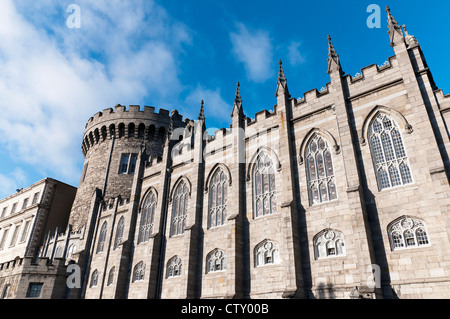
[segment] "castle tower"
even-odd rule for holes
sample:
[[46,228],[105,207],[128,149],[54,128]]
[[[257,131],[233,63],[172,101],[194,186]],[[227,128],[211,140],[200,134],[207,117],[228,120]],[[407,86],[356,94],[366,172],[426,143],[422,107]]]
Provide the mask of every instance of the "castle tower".
[[[129,210],[136,210],[133,197],[141,195],[134,192],[138,189],[134,185],[139,182],[143,169],[138,168],[162,156],[164,143],[166,138],[170,123],[175,127],[184,127],[185,125],[177,111],[173,111],[171,117],[168,110],[160,109],[159,113],[155,113],[153,107],[145,107],[143,111],[136,105],[131,105],[128,110],[123,105],[116,105],[114,110],[110,108],[96,114],[87,121],[82,143],[82,150],[85,160],[79,185],[69,219],[69,223],[73,231],[82,233],[81,241],[77,246],[77,252],[75,258],[82,268],[85,274],[89,273],[89,266],[92,261],[94,244],[102,235],[100,220],[105,210],[112,209],[116,214],[118,204],[128,204]],[[126,228],[133,227],[132,211],[128,215]],[[86,282],[87,278],[85,276],[82,281]],[[110,230],[113,225],[108,225]]]
[[[123,200],[127,201],[131,194],[131,188],[136,167],[137,156],[141,149],[146,149],[146,154],[150,159],[160,156],[170,121],[169,111],[162,109],[156,114],[153,107],[146,107],[142,112],[139,106],[131,105],[128,111],[123,105],[116,105],[115,110],[110,108],[96,114],[87,122],[82,143],[82,150],[85,160],[76,198],[71,212],[69,222],[76,232],[87,225],[93,196],[96,189],[102,190],[102,202],[107,206],[110,199],[116,198],[120,195]],[[185,126],[180,115],[174,110],[173,117],[175,127]]]

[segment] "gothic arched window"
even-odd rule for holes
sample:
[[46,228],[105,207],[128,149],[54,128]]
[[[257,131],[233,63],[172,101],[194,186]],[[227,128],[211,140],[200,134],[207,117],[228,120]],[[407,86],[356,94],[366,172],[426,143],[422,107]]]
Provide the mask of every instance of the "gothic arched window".
[[254,251],[255,255],[255,266],[257,267],[272,264],[280,264],[279,249],[278,243],[270,240],[265,240],[256,246]]
[[403,217],[391,224],[388,228],[388,232],[391,243],[392,250],[396,250],[415,247],[426,246],[430,244],[428,236],[427,229],[425,223],[421,220],[415,218],[407,217]]
[[90,287],[94,287],[97,286],[98,282],[98,271],[96,270],[95,269],[91,276]]
[[153,221],[156,205],[156,194],[152,191],[146,195],[141,210],[141,217],[139,231],[138,239],[138,243],[144,242],[148,241],[152,231],[153,225]]
[[114,278],[115,267],[112,267],[109,273],[108,277],[107,286],[108,286],[112,285]]
[[346,254],[344,237],[341,231],[331,229],[327,229],[320,232],[314,237],[313,242],[315,250],[315,260],[330,257],[334,257],[343,256]]
[[106,238],[107,226],[107,222],[105,221],[102,225],[100,232],[100,234],[97,249],[97,253],[103,252],[104,248],[104,246]]
[[379,113],[372,121],[368,130],[371,151],[378,183],[380,190],[412,183],[412,178],[408,161],[401,134],[397,123],[387,115]]
[[72,258],[74,253],[75,253],[76,249],[77,248],[75,244],[71,244],[68,249],[67,251],[67,255],[66,257],[67,259],[71,259]]
[[308,187],[311,205],[329,201],[337,199],[336,186],[334,176],[334,171],[332,157],[328,142],[321,136],[316,134],[315,134],[310,140],[306,149],[306,162],[308,182]]
[[118,246],[122,243],[124,230],[124,225],[125,221],[123,216],[122,216],[119,221],[117,226],[115,242],[114,243],[114,250],[118,248]]
[[166,277],[169,278],[173,277],[177,277],[181,276],[182,264],[182,260],[178,256],[174,256],[168,261],[167,266],[167,273]]
[[215,249],[209,253],[206,258],[206,264],[207,268],[206,272],[209,273],[213,272],[226,270],[226,259],[224,251],[217,249]]
[[176,188],[174,192],[173,199],[172,218],[171,223],[170,236],[180,235],[184,233],[184,229],[187,211],[188,200],[189,192],[188,188],[185,182],[181,181]]
[[134,267],[133,274],[133,282],[140,281],[144,280],[145,266],[145,264],[141,261]]
[[224,172],[220,167],[215,172],[211,179],[209,187],[209,211],[208,228],[219,226],[224,224],[226,219],[227,209],[227,178]]
[[255,217],[258,217],[274,213],[276,212],[276,196],[275,173],[274,164],[270,156],[264,152],[261,152],[257,157],[253,170],[254,190],[254,197]]

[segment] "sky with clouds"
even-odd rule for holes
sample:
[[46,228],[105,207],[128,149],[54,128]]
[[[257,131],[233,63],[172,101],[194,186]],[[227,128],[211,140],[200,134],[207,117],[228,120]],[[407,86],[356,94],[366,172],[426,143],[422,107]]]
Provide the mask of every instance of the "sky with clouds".
[[[77,187],[83,162],[81,140],[86,122],[94,114],[119,103],[125,105],[147,105],[170,110],[176,109],[187,118],[197,118],[201,99],[205,100],[205,111],[207,127],[228,128],[237,81],[241,84],[240,88],[245,114],[250,117],[262,109],[272,110],[276,101],[274,97],[279,59],[283,59],[283,65],[291,95],[298,97],[311,89],[324,87],[329,80],[327,69],[327,34],[331,36],[345,72],[353,75],[366,65],[384,63],[393,53],[389,44],[384,7],[388,4],[398,22],[407,26],[409,32],[417,37],[438,86],[450,93],[448,42],[444,35],[448,33],[449,26],[445,16],[450,10],[450,2],[437,0],[404,2],[396,0],[386,1],[307,1],[167,0],[14,0],[0,0],[0,199],[45,177],[52,177]],[[370,3],[381,7],[380,28],[368,28],[367,19],[373,12],[366,12]],[[73,4],[80,8],[80,28],[69,28],[67,23],[75,11],[67,10]]]

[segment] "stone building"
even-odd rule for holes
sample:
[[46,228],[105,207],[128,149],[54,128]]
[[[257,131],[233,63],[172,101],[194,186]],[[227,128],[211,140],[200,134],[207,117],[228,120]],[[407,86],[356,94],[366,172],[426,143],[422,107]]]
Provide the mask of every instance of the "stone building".
[[374,64],[361,69],[360,75],[353,77],[344,73],[336,50],[328,36],[328,71],[330,81],[323,90],[310,90],[297,99],[290,95],[286,77],[280,60],[274,111],[259,111],[253,120],[244,114],[238,83],[229,129],[217,130],[213,136],[207,134],[203,100],[197,121],[185,119],[176,111],[154,111],[153,107],[117,106],[94,115],[87,123],[82,144],[85,161],[79,186],[70,215],[66,232],[58,237],[48,237],[40,250],[41,257],[47,256],[50,246],[69,251],[65,263],[75,263],[80,267],[81,285],[65,292],[71,298],[450,298],[450,269],[449,216],[450,203],[449,174],[450,134],[448,130],[450,97],[437,88],[417,40],[400,27],[387,8],[389,42],[395,53],[381,66]]
[[[61,259],[50,264],[46,258],[37,259],[40,247],[52,236],[65,230],[67,225],[69,215],[76,192],[76,188],[50,178],[46,178],[24,189],[18,189],[16,193],[0,200],[0,295],[2,299],[11,298],[23,298],[39,294],[44,298],[63,298],[65,291],[66,271],[64,264],[63,252],[56,252]],[[45,255],[54,258],[55,250],[50,249]]]

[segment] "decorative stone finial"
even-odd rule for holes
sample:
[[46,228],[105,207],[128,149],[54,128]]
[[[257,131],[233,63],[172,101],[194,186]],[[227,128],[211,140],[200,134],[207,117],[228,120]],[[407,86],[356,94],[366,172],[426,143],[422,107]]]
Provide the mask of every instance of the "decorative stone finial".
[[395,45],[395,36],[396,34],[402,37],[403,39],[403,33],[401,28],[398,23],[393,16],[390,11],[390,7],[386,6],[386,11],[388,15],[388,33],[390,37],[390,44],[393,48]]
[[237,82],[237,85],[235,97],[233,109],[231,116],[232,118],[234,114],[241,115],[243,116],[242,104],[242,100],[240,94],[240,84],[241,83]]
[[205,120],[204,111],[204,100],[201,100],[201,106],[199,115],[198,119],[201,120]]
[[339,71],[342,75],[342,69],[340,63],[339,57],[331,41],[331,36],[329,35],[327,36],[328,44],[328,60],[327,58],[328,64],[328,69],[327,73],[330,74],[335,70]]
[[415,37],[415,36],[409,34],[407,30],[405,25],[403,24],[402,26],[405,33],[405,40],[408,48],[412,48],[417,46],[419,45],[418,41]]

